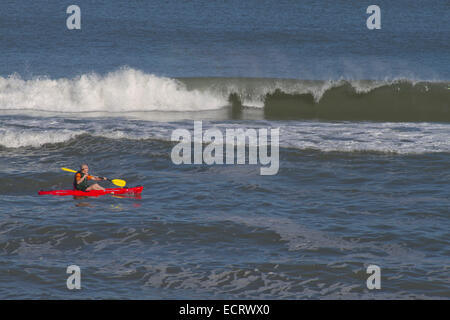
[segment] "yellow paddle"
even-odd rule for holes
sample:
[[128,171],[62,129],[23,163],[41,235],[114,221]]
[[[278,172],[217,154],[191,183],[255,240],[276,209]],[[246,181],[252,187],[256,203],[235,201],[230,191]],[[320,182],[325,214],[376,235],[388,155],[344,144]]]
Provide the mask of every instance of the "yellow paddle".
[[[126,185],[126,181],[125,180],[117,179],[107,179],[107,180],[120,187],[124,187]],[[76,171],[71,169],[65,168],[60,168],[64,171],[75,173],[78,171]]]

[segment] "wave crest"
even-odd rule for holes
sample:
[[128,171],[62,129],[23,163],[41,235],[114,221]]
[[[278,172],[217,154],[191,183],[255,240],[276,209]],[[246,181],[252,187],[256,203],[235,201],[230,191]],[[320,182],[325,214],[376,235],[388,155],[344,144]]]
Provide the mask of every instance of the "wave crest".
[[75,113],[100,112],[112,114],[140,111],[156,111],[164,113],[217,110],[227,106],[231,108],[230,118],[239,120],[246,111],[258,112],[244,118],[289,119],[359,120],[380,121],[427,121],[450,122],[450,83],[446,82],[420,81],[404,79],[390,80],[311,80],[252,78],[185,78],[173,79],[149,74],[130,68],[124,68],[102,76],[95,74],[85,74],[73,79],[58,79],[38,78],[27,80],[15,75],[6,78],[0,77],[0,110],[32,110]]
[[91,112],[98,111],[115,112],[138,111],[195,111],[219,108],[227,104],[227,101],[209,93],[196,90],[188,90],[184,84],[178,80],[147,74],[135,69],[125,68],[102,76],[95,74],[85,74],[73,79],[58,79],[38,78],[24,81],[18,74],[6,78],[0,77],[0,108],[9,110],[28,109],[57,112]]

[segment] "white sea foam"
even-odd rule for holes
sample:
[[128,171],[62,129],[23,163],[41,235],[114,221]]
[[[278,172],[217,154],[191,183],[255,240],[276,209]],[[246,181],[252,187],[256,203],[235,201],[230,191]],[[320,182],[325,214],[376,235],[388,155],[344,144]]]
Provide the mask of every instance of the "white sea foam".
[[[285,79],[210,78],[184,79],[175,79],[153,75],[131,68],[122,68],[118,70],[102,75],[91,73],[72,78],[51,79],[47,77],[39,77],[26,80],[15,74],[8,77],[0,77],[0,110],[31,110],[72,113],[98,112],[111,113],[120,113],[138,111],[186,112],[222,109],[229,104],[230,95],[234,94],[238,96],[242,104],[248,107],[263,108],[267,96],[274,93],[278,90],[286,94],[299,95],[310,94],[316,103],[320,101],[326,92],[333,88],[349,84],[356,93],[366,93],[381,86],[390,85],[402,80],[365,81],[361,80],[338,80],[316,81]],[[410,82],[414,84],[413,80],[404,80]]]
[[45,144],[52,144],[64,142],[69,140],[80,134],[84,133],[83,131],[61,130],[45,130],[41,131],[35,130],[13,129],[6,130],[4,129],[0,129],[0,145],[8,148],[33,147],[39,147]]
[[141,111],[154,111],[158,110],[171,111],[195,111],[221,108],[227,104],[227,100],[222,97],[203,91],[185,89],[185,85],[177,80],[144,73],[138,70],[125,68],[102,76],[95,74],[87,74],[71,79],[58,79],[38,78],[30,80],[23,80],[20,76],[14,75],[6,78],[0,77],[0,109],[14,110],[21,109],[28,109],[57,112],[91,112],[95,111],[114,112]]
[[[303,150],[310,149],[328,152],[336,151],[340,152],[373,151],[385,153],[414,154],[441,152],[450,152],[450,124],[440,123],[399,123],[343,122],[289,121],[215,122],[203,121],[203,130],[215,128],[223,132],[227,129],[255,129],[272,127],[280,129],[280,147]],[[132,140],[153,139],[170,141],[173,130],[182,129],[193,130],[194,122],[188,121],[168,123],[130,120],[110,118],[104,119],[83,119],[68,121],[64,118],[13,118],[0,119],[0,145],[10,148],[16,148],[28,146],[35,147],[68,141],[79,135],[84,134],[112,139],[128,139]]]

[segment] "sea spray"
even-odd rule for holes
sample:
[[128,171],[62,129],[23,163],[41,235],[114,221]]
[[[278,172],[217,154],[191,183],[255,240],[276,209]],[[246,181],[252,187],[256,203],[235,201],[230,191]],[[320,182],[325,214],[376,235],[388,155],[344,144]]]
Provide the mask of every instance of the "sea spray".
[[226,108],[231,107],[228,117],[232,119],[250,118],[254,117],[277,120],[312,119],[337,120],[400,121],[450,121],[450,93],[447,82],[421,81],[414,79],[356,80],[314,80],[292,79],[250,78],[182,78],[176,79],[159,76],[130,68],[123,68],[103,75],[92,73],[73,78],[50,79],[45,76],[26,80],[17,75],[6,77],[0,77],[0,109],[26,113],[30,110],[64,113],[79,113],[85,114],[100,112],[110,115],[134,112],[157,112],[177,114],[177,119],[190,119],[195,112],[223,111],[227,114]]
[[109,73],[103,76],[94,73],[82,75],[72,79],[51,79],[43,77],[25,80],[16,74],[6,78],[0,77],[0,109],[14,110],[19,109],[27,109],[58,112],[90,112],[99,111],[112,112],[165,110],[166,111],[196,111],[219,108],[227,104],[227,100],[209,93],[196,90],[187,90],[184,84],[174,79],[160,77],[137,70],[128,68],[123,68],[117,71]]

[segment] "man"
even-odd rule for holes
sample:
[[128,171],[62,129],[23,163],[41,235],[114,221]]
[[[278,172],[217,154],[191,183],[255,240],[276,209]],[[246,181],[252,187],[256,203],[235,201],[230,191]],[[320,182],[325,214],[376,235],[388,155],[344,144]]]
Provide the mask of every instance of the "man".
[[88,186],[88,180],[93,180],[98,181],[103,180],[107,180],[107,178],[103,178],[94,176],[91,176],[88,174],[89,168],[87,164],[82,164],[79,171],[75,174],[74,179],[74,189],[82,191],[99,190],[104,190],[106,189],[102,187],[96,183],[92,185]]

